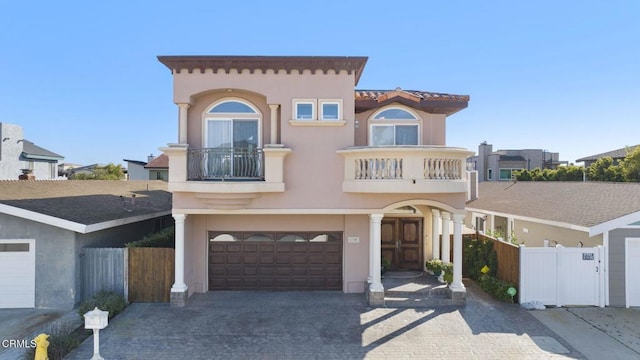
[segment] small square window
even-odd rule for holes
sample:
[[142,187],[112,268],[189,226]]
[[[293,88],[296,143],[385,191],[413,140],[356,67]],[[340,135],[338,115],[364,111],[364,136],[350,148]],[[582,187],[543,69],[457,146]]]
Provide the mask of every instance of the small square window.
[[321,117],[320,115],[321,120],[341,120],[341,113],[340,109],[341,101],[325,101],[321,100]]
[[315,103],[312,101],[301,101],[297,100],[299,101],[294,101],[294,112],[295,110],[294,119],[297,120],[316,120],[315,111]]

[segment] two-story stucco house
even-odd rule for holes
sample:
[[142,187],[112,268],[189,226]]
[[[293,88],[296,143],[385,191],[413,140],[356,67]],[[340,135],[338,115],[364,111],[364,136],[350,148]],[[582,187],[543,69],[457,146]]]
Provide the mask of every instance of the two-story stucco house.
[[[464,163],[471,151],[445,145],[447,117],[467,107],[469,96],[402,90],[354,90],[364,70],[367,57],[251,56],[160,56],[158,60],[169,68],[173,76],[174,101],[178,106],[178,142],[161,149],[169,158],[169,189],[173,194],[173,214],[176,225],[176,274],[171,296],[173,305],[183,305],[190,293],[223,290],[258,289],[295,290],[338,290],[349,293],[366,293],[371,304],[381,304],[385,301],[380,271],[382,255],[391,262],[392,268],[422,270],[426,259],[441,258],[454,261],[454,280],[450,287],[453,297],[463,297],[466,291],[462,283],[462,226],[469,183]],[[453,242],[439,242],[440,233],[445,240],[453,236]]]

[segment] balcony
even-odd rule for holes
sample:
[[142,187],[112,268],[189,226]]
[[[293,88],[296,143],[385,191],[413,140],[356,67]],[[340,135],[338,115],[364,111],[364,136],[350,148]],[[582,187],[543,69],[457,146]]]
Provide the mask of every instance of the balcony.
[[191,148],[186,144],[170,144],[169,147],[160,149],[169,156],[169,190],[173,192],[188,192],[201,193],[198,198],[237,198],[234,194],[246,194],[246,197],[254,197],[261,192],[284,192],[283,169],[284,159],[292,150],[279,146],[260,148]]
[[467,191],[468,183],[466,168],[466,158],[474,153],[462,148],[435,146],[394,146],[390,147],[353,147],[338,151],[345,159],[343,191],[355,193],[463,193]]

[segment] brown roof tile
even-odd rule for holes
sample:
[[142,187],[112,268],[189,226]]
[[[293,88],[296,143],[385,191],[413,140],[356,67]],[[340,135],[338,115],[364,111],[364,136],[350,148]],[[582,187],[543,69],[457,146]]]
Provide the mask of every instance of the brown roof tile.
[[[167,191],[167,183],[163,181],[77,180],[43,181],[12,181],[0,181],[0,203],[11,206],[86,225],[143,215],[171,211],[171,193]],[[135,194],[135,202],[131,202]]]
[[450,115],[467,107],[470,99],[469,95],[460,95],[401,89],[397,88],[393,90],[355,90],[355,111],[358,113],[382,107],[395,102],[414,108],[426,111],[432,113],[440,113]]
[[479,199],[471,201],[467,204],[468,208],[485,210],[577,225],[586,227],[590,227],[607,222],[614,219],[640,211],[640,183],[577,182],[480,182],[479,187]]
[[153,168],[154,169],[168,169],[169,165],[169,159],[167,155],[166,154],[162,154],[152,160],[146,165],[144,167],[147,169]]

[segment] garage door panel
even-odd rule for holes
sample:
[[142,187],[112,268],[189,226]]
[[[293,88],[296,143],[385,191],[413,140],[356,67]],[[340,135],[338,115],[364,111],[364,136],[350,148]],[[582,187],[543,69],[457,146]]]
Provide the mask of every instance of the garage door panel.
[[0,308],[31,308],[35,307],[35,240],[27,240],[23,239],[13,240],[0,240]]
[[[212,241],[209,250],[209,264],[210,290],[242,290],[261,289],[284,290],[342,290],[342,235],[311,237],[307,234],[278,233],[282,241],[260,241],[242,240],[251,237],[238,232],[237,237],[241,240],[232,242]],[[330,239],[326,241],[308,242],[303,239],[311,239]]]

